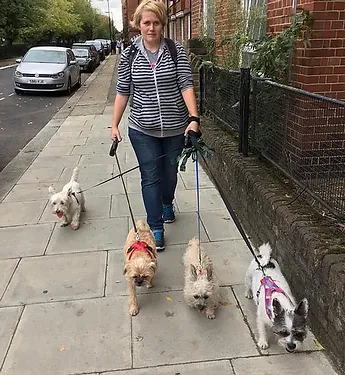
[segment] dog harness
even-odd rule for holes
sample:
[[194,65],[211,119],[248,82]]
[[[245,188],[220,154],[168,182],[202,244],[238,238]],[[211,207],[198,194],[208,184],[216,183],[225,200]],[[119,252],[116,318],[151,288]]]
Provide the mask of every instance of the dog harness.
[[137,241],[131,245],[127,251],[127,254],[130,254],[128,260],[132,260],[131,259],[133,255],[136,251],[143,251],[148,254],[151,258],[151,259],[155,259],[156,258],[152,250],[152,249],[146,242],[142,241]]
[[260,281],[261,284],[257,292],[257,298],[259,298],[261,287],[265,288],[264,289],[265,297],[265,307],[266,313],[269,319],[273,321],[272,302],[272,297],[273,293],[281,293],[291,301],[289,297],[286,294],[274,281],[270,276],[264,276]]

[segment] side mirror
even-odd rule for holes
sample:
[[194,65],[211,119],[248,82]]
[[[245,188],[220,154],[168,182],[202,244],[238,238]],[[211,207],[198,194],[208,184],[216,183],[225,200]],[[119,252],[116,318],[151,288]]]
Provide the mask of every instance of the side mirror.
[[16,63],[19,63],[17,64],[21,63],[21,59],[16,59]]
[[70,63],[70,65],[76,65],[77,63],[77,61],[75,60],[71,60]]

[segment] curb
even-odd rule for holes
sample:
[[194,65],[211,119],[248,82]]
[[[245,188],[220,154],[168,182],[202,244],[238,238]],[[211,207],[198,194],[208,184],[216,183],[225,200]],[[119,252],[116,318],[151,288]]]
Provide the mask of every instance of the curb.
[[[107,57],[104,63],[95,71],[87,79],[79,90],[74,93],[52,118],[37,134],[17,155],[12,161],[8,163],[0,173],[0,204],[10,191],[47,144],[63,122],[65,120],[87,90],[90,85],[97,77],[103,69],[106,64],[109,57]],[[60,116],[57,115],[61,112]]]
[[19,65],[16,63],[14,64],[1,67],[0,66],[0,70],[5,70],[5,69],[13,67]]

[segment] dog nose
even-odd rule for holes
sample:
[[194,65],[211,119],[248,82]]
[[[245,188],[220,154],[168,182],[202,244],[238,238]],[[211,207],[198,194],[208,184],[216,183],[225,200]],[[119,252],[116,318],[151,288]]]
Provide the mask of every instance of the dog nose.
[[139,280],[139,278],[135,280],[135,282],[137,286],[141,286],[143,282],[143,279],[140,278]]
[[291,351],[295,350],[296,348],[296,344],[294,343],[289,342],[291,343],[287,343],[287,348]]

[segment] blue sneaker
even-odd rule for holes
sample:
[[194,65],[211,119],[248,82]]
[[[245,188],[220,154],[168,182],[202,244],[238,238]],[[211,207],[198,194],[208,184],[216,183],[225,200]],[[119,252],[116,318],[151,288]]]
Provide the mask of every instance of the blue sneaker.
[[163,219],[164,223],[172,223],[175,221],[175,217],[174,208],[173,204],[169,204],[171,205],[163,205]]
[[153,231],[154,239],[155,237],[156,246],[156,250],[159,251],[163,251],[165,249],[164,236],[164,232],[162,231]]

